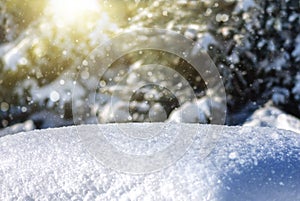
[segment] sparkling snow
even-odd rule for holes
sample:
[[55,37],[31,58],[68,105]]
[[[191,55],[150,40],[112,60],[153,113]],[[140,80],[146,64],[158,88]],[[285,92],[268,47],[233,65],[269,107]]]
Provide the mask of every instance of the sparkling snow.
[[[232,200],[300,200],[300,135],[292,132],[271,128],[231,127],[190,124],[182,124],[182,126],[188,126],[198,133],[194,140],[193,144],[183,157],[171,166],[160,171],[146,174],[127,174],[110,169],[100,163],[87,150],[78,136],[78,133],[89,135],[96,130],[108,134],[115,134],[112,131],[121,124],[110,124],[106,125],[89,125],[74,127],[69,127],[34,131],[5,136],[0,138],[0,200],[7,200]],[[127,131],[142,130],[154,132],[168,125],[167,134],[176,133],[175,124],[122,124]],[[219,133],[214,145],[204,147],[200,144],[205,135],[211,132]],[[203,158],[202,153],[209,149],[209,155]],[[189,133],[179,133],[185,136]]]

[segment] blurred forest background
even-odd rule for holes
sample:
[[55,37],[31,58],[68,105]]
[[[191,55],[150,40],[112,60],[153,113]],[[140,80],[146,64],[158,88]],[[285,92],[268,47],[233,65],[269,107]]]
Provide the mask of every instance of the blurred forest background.
[[[122,89],[114,89],[114,83],[118,83],[118,76],[136,68],[142,64],[157,61],[170,65],[179,70],[192,86],[199,99],[205,97],[203,82],[199,80],[190,66],[179,58],[157,51],[152,51],[150,56],[145,52],[127,55],[122,61],[115,63],[110,74],[99,83],[106,86],[104,91],[100,92],[98,105],[88,105],[92,93],[89,89],[89,84],[98,83],[98,77],[87,73],[80,73],[81,82],[77,83],[83,89],[79,97],[71,97],[77,74],[84,63],[86,56],[101,43],[127,30],[140,27],[159,28],[173,30],[201,44],[202,49],[210,55],[218,69],[225,87],[228,107],[226,125],[242,125],[253,112],[268,103],[295,117],[300,117],[300,12],[299,1],[291,0],[177,0],[170,1],[158,0],[153,1],[141,0],[76,0],[1,0],[0,5],[0,128],[30,121],[30,127],[39,128],[55,127],[73,124],[72,107],[72,98],[79,102],[77,107],[82,107],[85,114],[81,123],[88,123],[92,121],[89,117],[96,115],[101,123],[115,122],[117,118],[110,118],[111,109],[107,110],[109,97],[113,90],[123,91],[111,107],[118,113],[123,110],[122,97],[138,83],[129,79]],[[169,94],[166,89],[148,87],[135,94],[130,106],[133,118],[118,118],[119,122],[134,121],[166,121],[174,109],[180,107],[176,98],[186,95],[183,88],[178,88],[178,94]],[[165,114],[149,117],[149,111],[158,112],[163,109]],[[142,74],[149,75],[147,69],[138,71]]]

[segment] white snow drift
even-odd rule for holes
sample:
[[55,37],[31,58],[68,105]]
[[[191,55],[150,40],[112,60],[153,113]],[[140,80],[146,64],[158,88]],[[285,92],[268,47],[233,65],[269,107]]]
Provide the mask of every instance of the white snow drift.
[[[128,174],[110,169],[96,160],[79,137],[78,133],[89,135],[96,131],[109,135],[119,135],[120,133],[113,132],[120,124],[110,124],[106,125],[90,125],[33,131],[0,137],[0,200],[300,200],[300,135],[289,131],[285,131],[271,128],[232,127],[191,124],[180,124],[184,127],[190,127],[191,132],[198,131],[192,145],[183,157],[170,166],[159,171],[145,174]],[[165,128],[159,135],[170,134],[186,135],[190,133],[177,133],[175,124],[123,124],[122,128],[128,132],[136,130],[143,130],[155,133]],[[210,146],[202,146],[203,136],[210,134],[211,132],[219,134]],[[147,149],[140,144],[136,144],[136,149]],[[209,150],[205,158],[202,153]]]

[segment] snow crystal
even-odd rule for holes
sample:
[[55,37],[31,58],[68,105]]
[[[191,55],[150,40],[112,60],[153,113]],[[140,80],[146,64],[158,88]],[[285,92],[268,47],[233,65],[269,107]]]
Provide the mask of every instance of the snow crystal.
[[65,83],[65,81],[63,80],[61,80],[59,81],[60,85],[64,85]]
[[56,91],[52,91],[50,94],[50,100],[53,102],[57,102],[60,98],[60,96],[58,92]]
[[237,158],[238,157],[238,153],[236,152],[231,152],[228,157],[230,157],[228,158],[232,160]]
[[88,64],[89,64],[87,60],[83,60],[82,63],[83,66],[88,66]]
[[27,110],[27,108],[23,106],[22,108],[21,106],[21,110],[24,114]]

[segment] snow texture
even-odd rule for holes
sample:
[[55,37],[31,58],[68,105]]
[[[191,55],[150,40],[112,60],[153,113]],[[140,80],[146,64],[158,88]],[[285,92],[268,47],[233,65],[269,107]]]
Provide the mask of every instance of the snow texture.
[[[193,144],[181,159],[171,166],[160,171],[152,173],[134,175],[117,172],[102,165],[88,152],[78,136],[78,132],[88,135],[96,130],[110,134],[110,130],[114,130],[119,124],[108,124],[106,125],[89,125],[51,129],[21,133],[14,135],[8,135],[0,138],[0,200],[232,200],[300,200],[300,135],[289,131],[285,131],[272,128],[236,127],[217,126],[193,124],[182,124],[182,126],[190,126],[199,131],[194,140]],[[200,153],[206,148],[200,146],[203,135],[208,134],[213,131],[219,134],[210,154],[206,157],[202,158]],[[158,123],[154,124],[122,124],[129,130],[142,129],[150,126],[153,133],[167,124]],[[168,124],[168,132],[176,132],[174,124]]]
[[293,116],[287,114],[273,106],[267,104],[263,107],[255,111],[247,120],[243,125],[244,126],[250,126],[269,127],[273,127],[281,129],[289,130],[295,132],[300,133],[300,120]]
[[187,102],[182,105],[182,106],[175,110],[171,113],[167,122],[188,123],[202,123],[204,124],[209,122],[209,118],[213,116],[212,111],[211,113],[211,108],[215,108],[219,110],[217,114],[221,114],[223,108],[222,107],[221,103],[218,102],[213,100],[206,97],[199,99],[192,102]]
[[35,128],[34,122],[32,120],[28,120],[22,123],[15,124],[12,126],[5,128],[1,130],[0,131],[0,137],[7,135],[15,134],[16,133],[21,132],[34,130]]

